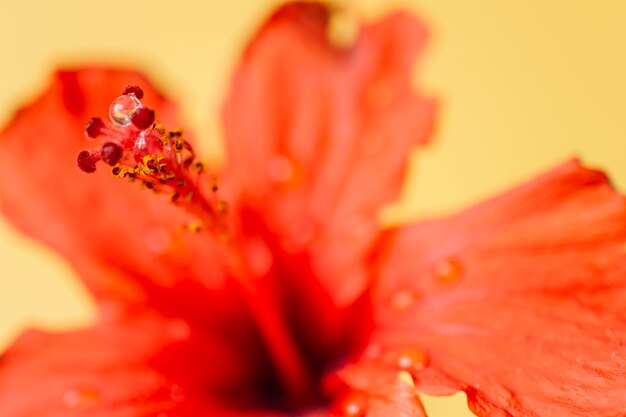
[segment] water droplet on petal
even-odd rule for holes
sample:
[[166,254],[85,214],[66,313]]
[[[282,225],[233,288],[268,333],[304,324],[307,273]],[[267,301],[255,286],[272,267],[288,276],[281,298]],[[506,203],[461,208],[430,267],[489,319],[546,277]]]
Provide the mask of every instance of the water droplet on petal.
[[453,282],[459,279],[461,275],[462,271],[461,265],[456,259],[448,258],[436,264],[434,269],[434,273],[438,280],[443,283],[448,283]]
[[91,403],[97,401],[98,397],[97,393],[93,391],[85,390],[69,390],[63,394],[63,403],[68,407],[72,408],[77,407]]
[[418,295],[415,291],[408,289],[404,289],[395,292],[391,298],[391,306],[396,310],[401,311],[406,310],[414,306],[418,299]]
[[293,177],[294,173],[294,166],[292,161],[287,157],[283,155],[277,155],[270,159],[267,166],[267,174],[270,180],[281,183],[287,182]]
[[376,233],[377,229],[376,224],[374,220],[368,216],[359,214],[351,217],[347,220],[347,228],[351,236],[357,239],[365,239],[372,235]]
[[381,346],[378,344],[371,344],[367,346],[368,347],[364,350],[363,354],[366,358],[373,359],[379,358],[382,354],[383,350]]
[[136,140],[134,145],[133,154],[134,154],[136,159],[140,159],[147,154],[147,149],[146,132],[142,131],[138,136]]
[[130,125],[133,117],[137,111],[142,105],[139,99],[133,94],[121,95],[113,101],[109,109],[109,116],[112,123],[118,126],[123,127]]
[[366,405],[367,403],[366,399],[363,395],[353,394],[347,397],[342,403],[341,407],[341,411],[344,416],[351,417],[362,417],[366,415],[367,407]]
[[399,368],[407,371],[411,373],[419,371],[425,368],[428,362],[428,358],[426,354],[422,351],[415,349],[406,349],[398,352],[396,358],[396,363]]
[[181,387],[177,385],[173,385],[170,389],[170,397],[172,401],[177,402],[179,403],[184,401],[185,400],[185,396],[184,391]]
[[180,319],[176,319],[178,320],[173,320],[167,324],[167,331],[172,338],[179,341],[185,340],[189,338],[191,334],[191,329],[187,321]]
[[147,250],[153,254],[160,255],[166,253],[169,249],[171,240],[170,236],[170,232],[165,228],[161,227],[157,227],[147,231],[144,236],[144,244]]
[[260,239],[250,238],[246,246],[246,256],[249,262],[250,267],[257,276],[262,276],[267,274],[270,270],[274,261],[271,250],[270,250],[265,242]]
[[293,222],[289,230],[289,237],[292,244],[299,248],[300,248],[310,243],[314,236],[315,231],[315,227],[313,222],[307,218],[301,218]]

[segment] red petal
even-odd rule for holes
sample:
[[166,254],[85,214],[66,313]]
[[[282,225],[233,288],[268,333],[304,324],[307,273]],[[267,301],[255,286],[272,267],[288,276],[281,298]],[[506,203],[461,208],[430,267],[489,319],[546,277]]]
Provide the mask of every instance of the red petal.
[[85,124],[93,115],[105,115],[112,100],[122,92],[128,84],[138,85],[145,90],[144,104],[156,110],[160,121],[168,126],[177,127],[175,105],[167,100],[142,76],[134,72],[99,68],[59,72],[44,95],[18,113],[12,122],[0,135],[0,193],[3,213],[19,228],[57,250],[71,262],[100,301],[114,300],[127,306],[148,304],[163,310],[209,322],[217,321],[226,328],[241,319],[244,310],[224,287],[224,274],[210,238],[192,235],[181,227],[188,220],[185,214],[171,205],[165,197],[152,195],[136,186],[113,178],[103,163],[95,174],[85,175],[76,167],[76,154],[90,144],[84,137]]
[[336,414],[348,417],[426,417],[425,412],[412,380],[407,381],[402,374],[392,371],[378,363],[365,360],[356,365],[346,367],[337,375],[347,384],[348,392],[335,406]]
[[87,416],[152,417],[169,415],[192,417],[200,415],[243,416],[248,414],[228,411],[219,398],[234,389],[240,405],[250,376],[242,357],[219,341],[181,321],[164,319],[154,316],[146,316],[128,321],[102,324],[90,329],[66,334],[49,334],[31,331],[23,335],[0,360],[0,415],[15,417],[54,417]]
[[396,198],[411,147],[428,139],[431,130],[434,104],[432,100],[413,91],[411,84],[413,64],[425,41],[425,28],[406,14],[395,14],[377,23],[364,26],[351,45],[346,47],[336,46],[329,40],[330,21],[338,16],[326,5],[309,2],[297,2],[283,7],[272,16],[249,45],[235,74],[224,114],[231,176],[236,178],[243,205],[262,215],[262,221],[272,234],[278,235],[281,248],[291,252],[306,251],[310,255],[315,277],[320,277],[335,302],[343,306],[351,302],[366,288],[369,278],[362,257],[377,235],[376,212],[386,203]]
[[417,378],[418,388],[430,393],[441,394],[464,390],[474,411],[482,416],[614,416],[626,413],[626,308],[626,251],[626,205],[623,197],[614,192],[603,173],[581,167],[578,162],[570,162],[529,183],[452,218],[422,223],[389,233],[381,246],[379,282],[375,291],[377,332],[373,339],[389,353],[399,348],[424,351],[429,361],[411,369]]

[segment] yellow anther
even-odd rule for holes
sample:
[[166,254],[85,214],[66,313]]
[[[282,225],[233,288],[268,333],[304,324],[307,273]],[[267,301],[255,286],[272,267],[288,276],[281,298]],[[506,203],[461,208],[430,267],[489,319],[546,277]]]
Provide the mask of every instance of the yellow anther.
[[205,171],[204,170],[205,168],[203,163],[199,161],[197,161],[192,165],[192,169],[197,173],[200,174]]
[[126,167],[123,166],[119,164],[116,164],[111,170],[111,172],[114,177],[123,178],[126,172]]
[[159,135],[164,135],[166,131],[163,125],[159,123],[160,124],[155,124],[154,129]]
[[164,173],[159,177],[161,181],[166,182],[175,179],[175,174],[172,172],[168,172],[170,173]]
[[193,222],[187,225],[189,231],[196,233],[200,232],[204,227],[204,225],[202,222],[198,221],[197,222]]

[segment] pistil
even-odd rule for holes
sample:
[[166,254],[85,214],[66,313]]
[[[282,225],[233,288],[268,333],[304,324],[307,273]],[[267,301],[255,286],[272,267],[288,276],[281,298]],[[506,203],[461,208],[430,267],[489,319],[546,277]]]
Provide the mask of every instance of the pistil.
[[86,173],[95,173],[97,163],[103,162],[111,166],[111,173],[115,177],[138,183],[142,187],[155,193],[167,195],[171,203],[181,207],[196,217],[197,221],[188,225],[190,232],[201,232],[214,233],[222,243],[219,249],[232,277],[238,281],[247,305],[261,335],[285,393],[294,405],[310,403],[316,399],[316,391],[306,361],[291,333],[274,292],[268,284],[273,280],[271,271],[260,274],[252,269],[247,259],[245,242],[227,225],[227,204],[218,198],[218,186],[215,178],[203,182],[206,172],[204,164],[198,160],[190,143],[186,141],[181,130],[168,130],[156,119],[154,111],[140,103],[144,92],[137,86],[128,86],[122,95],[114,100],[109,109],[109,122],[98,118],[91,118],[85,128],[85,136],[92,141],[98,141],[99,146],[80,152],[77,158],[78,167]]

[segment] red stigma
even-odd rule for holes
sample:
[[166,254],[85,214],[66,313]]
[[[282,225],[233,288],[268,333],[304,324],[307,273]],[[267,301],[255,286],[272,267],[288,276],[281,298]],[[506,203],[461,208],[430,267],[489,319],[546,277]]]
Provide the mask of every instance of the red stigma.
[[108,142],[102,145],[101,152],[101,156],[103,161],[108,164],[112,166],[116,165],[123,155],[123,150],[121,146],[116,143],[112,142]]
[[139,87],[134,85],[130,85],[128,86],[127,86],[122,94],[125,95],[131,94],[135,95],[136,98],[140,100],[142,99],[144,95],[143,90]]
[[154,110],[144,107],[138,109],[134,115],[131,120],[133,125],[139,129],[143,130],[151,127],[155,119],[155,114]]
[[79,168],[84,172],[88,173],[92,173],[96,171],[96,163],[98,159],[88,151],[85,150],[80,152],[77,157],[77,163]]
[[[172,203],[186,207],[205,226],[226,234],[225,205],[215,197],[216,188],[208,200],[203,194],[204,184],[200,181],[206,170],[203,163],[197,160],[191,145],[183,138],[183,131],[179,129],[168,130],[156,119],[155,110],[143,106],[137,96],[143,96],[143,92],[138,87],[128,86],[123,95],[115,99],[109,109],[110,121],[94,118],[89,121],[86,128],[87,136],[92,137],[97,133],[99,145],[92,149],[82,151],[78,154],[77,163],[81,170],[88,173],[96,172],[96,164],[101,161],[111,166],[111,173],[114,177],[126,179],[154,192],[167,195]],[[193,232],[203,229],[188,227]]]
[[85,127],[85,133],[87,137],[95,139],[100,135],[105,127],[105,125],[101,118],[97,117],[92,117],[87,123]]

